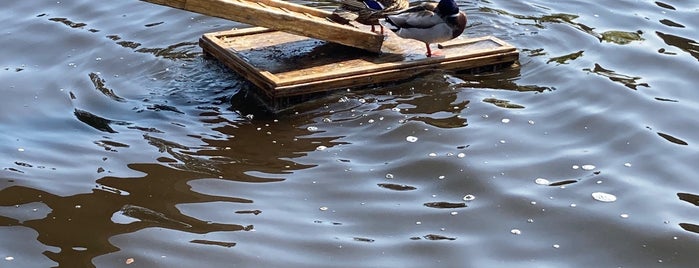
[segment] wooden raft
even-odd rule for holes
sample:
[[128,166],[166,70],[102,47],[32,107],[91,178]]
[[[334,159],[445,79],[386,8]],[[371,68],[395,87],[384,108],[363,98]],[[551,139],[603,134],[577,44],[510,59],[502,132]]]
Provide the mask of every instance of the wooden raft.
[[516,48],[497,38],[490,36],[475,38],[459,38],[442,44],[440,49],[443,56],[425,57],[425,43],[398,37],[389,31],[380,54],[368,52],[363,50],[260,27],[203,34],[200,40],[200,45],[206,53],[216,58],[263,90],[266,96],[273,99],[341,89],[351,88],[412,78],[421,73],[438,69],[455,71],[490,66],[508,66],[518,60],[519,54]]

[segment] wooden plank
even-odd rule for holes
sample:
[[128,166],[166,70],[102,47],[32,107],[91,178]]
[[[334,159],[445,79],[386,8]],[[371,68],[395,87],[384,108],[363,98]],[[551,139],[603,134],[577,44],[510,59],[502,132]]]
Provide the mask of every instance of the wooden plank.
[[253,28],[205,34],[201,41],[202,49],[214,55],[229,67],[245,77],[261,89],[272,99],[367,85],[409,79],[421,73],[437,69],[452,70],[460,70],[515,63],[520,56],[516,48],[501,40],[491,36],[472,38],[461,38],[440,44],[441,49],[445,55],[440,57],[425,57],[424,44],[418,41],[402,39],[390,34],[380,55],[356,49],[351,49],[309,38],[257,27]]
[[260,0],[256,1],[242,0],[141,0],[148,2],[172,7],[202,14],[236,21],[318,39],[363,49],[376,53],[380,52],[384,37],[380,34],[332,22],[326,18],[332,13],[301,5],[277,0]]

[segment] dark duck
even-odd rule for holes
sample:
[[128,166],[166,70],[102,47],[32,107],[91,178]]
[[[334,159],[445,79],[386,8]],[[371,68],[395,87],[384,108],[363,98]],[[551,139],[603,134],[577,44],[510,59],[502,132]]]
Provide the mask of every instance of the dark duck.
[[458,6],[454,0],[442,0],[439,2],[427,2],[403,11],[392,14],[387,14],[385,19],[390,29],[396,33],[399,37],[421,41],[425,43],[428,57],[432,57],[432,52],[429,44],[447,41],[456,38],[462,34],[466,26],[467,18],[464,12],[460,11]]

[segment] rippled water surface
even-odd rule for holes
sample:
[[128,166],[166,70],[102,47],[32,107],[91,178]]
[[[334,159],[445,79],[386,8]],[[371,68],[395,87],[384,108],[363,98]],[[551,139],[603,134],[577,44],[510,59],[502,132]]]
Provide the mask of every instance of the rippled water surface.
[[[457,1],[470,17],[464,36],[494,35],[520,48],[519,68],[475,75],[436,71],[404,82],[359,90],[336,92],[273,114],[237,98],[250,92],[249,84],[214,59],[203,56],[197,40],[204,33],[248,26],[140,1],[5,1],[1,13],[0,89],[0,263],[1,267],[340,267],[695,267],[699,242],[699,128],[696,117],[699,112],[699,5],[694,1]],[[331,1],[297,1],[297,3],[329,10],[335,6]]]

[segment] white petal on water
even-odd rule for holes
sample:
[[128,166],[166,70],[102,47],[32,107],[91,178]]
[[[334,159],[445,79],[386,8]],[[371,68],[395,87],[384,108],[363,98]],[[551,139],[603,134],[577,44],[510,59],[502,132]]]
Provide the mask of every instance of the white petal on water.
[[466,156],[465,153],[460,153],[456,156],[459,158],[464,158]]
[[555,244],[554,243],[553,248],[557,248],[556,249],[560,248],[560,245],[559,244]]
[[24,152],[26,150],[23,148],[18,148],[17,150],[20,152]]
[[13,261],[14,259],[14,257],[10,256],[5,257],[5,260],[8,261]]
[[322,151],[328,148],[326,147],[328,146],[325,146],[321,145],[317,147],[316,150],[318,151]]
[[417,141],[418,139],[417,137],[413,136],[408,136],[406,137],[406,141],[407,141],[412,143]]
[[579,169],[580,167],[578,165],[574,165],[571,167],[575,170]]
[[463,198],[464,201],[470,201],[475,200],[475,196],[470,194],[466,195]]
[[536,180],[535,178],[535,183],[541,185],[549,185],[550,183],[550,181],[546,179],[542,178],[537,178]]
[[620,217],[625,219],[629,217],[629,214],[623,213],[624,214],[620,214]]
[[613,202],[617,200],[617,197],[614,195],[608,193],[600,192],[594,192],[593,194],[592,192],[592,196],[595,200],[603,202]]
[[595,166],[590,164],[585,164],[587,165],[583,165],[582,168],[584,170],[588,170],[586,171],[592,170],[596,168]]
[[318,131],[318,127],[314,126],[311,126],[307,127],[308,132],[309,131],[313,131],[312,132]]
[[318,209],[322,211],[327,211],[328,209],[328,207],[324,206],[323,206]]
[[627,163],[624,164],[625,167],[631,167],[632,165],[632,164],[627,162]]
[[432,157],[436,157],[438,155],[436,153],[432,152],[433,153],[429,153],[428,156]]
[[503,123],[509,123],[510,121],[511,120],[507,118],[504,118],[500,121]]
[[515,235],[519,235],[521,234],[521,230],[517,229],[513,229],[512,228],[511,233]]
[[458,212],[457,211],[453,211],[449,214],[453,216],[458,215]]
[[389,173],[385,175],[385,178],[388,179],[393,179],[394,177],[394,175],[390,173]]

